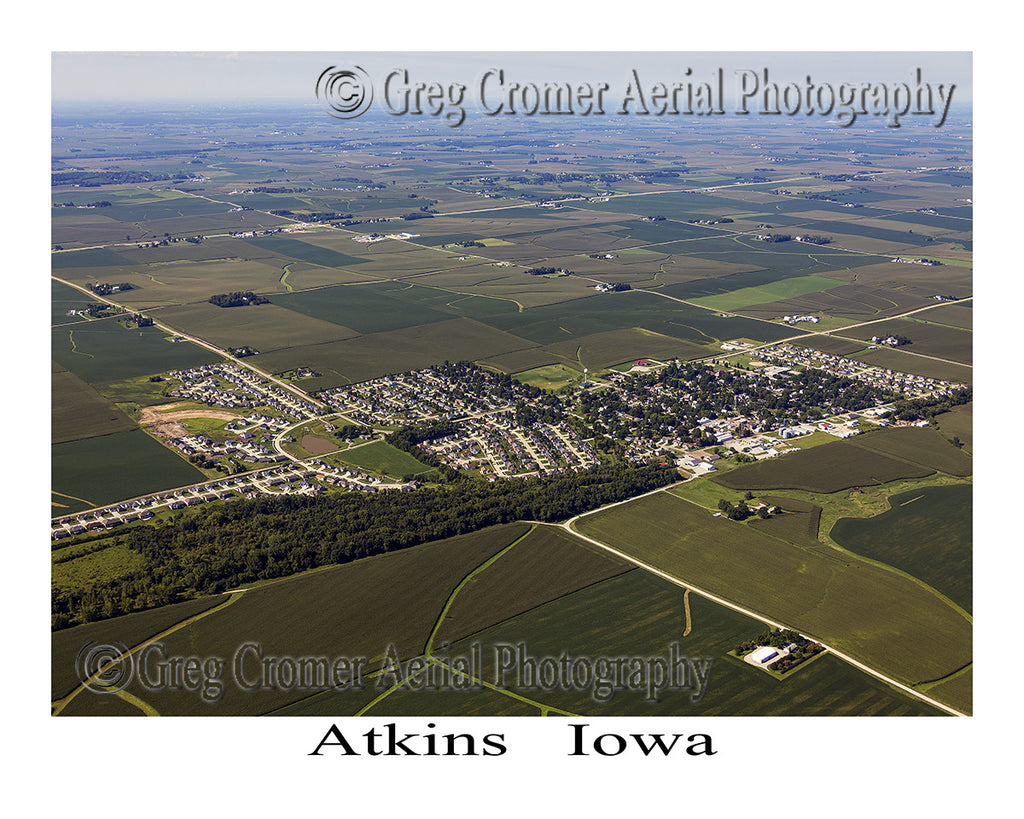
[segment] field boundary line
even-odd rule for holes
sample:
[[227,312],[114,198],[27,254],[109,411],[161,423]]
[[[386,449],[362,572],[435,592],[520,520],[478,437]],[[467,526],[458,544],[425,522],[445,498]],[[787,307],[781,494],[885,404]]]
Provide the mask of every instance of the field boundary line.
[[122,700],[143,712],[146,717],[160,716],[160,714],[152,705],[133,694],[132,694],[123,689],[116,692],[116,696]]
[[437,618],[424,646],[424,656],[429,660],[434,660],[432,653],[433,641],[437,634],[445,617],[457,595],[473,577],[490,566],[538,528],[534,522],[527,531],[472,570],[457,584],[448,597]]
[[52,716],[58,716],[81,691],[85,690],[88,683],[99,678],[104,671],[124,657],[132,656],[139,652],[147,646],[188,626],[233,604],[247,590],[243,589],[238,591],[228,592],[229,596],[225,602],[183,620],[136,645],[120,658],[107,663],[86,680],[82,681],[74,690],[64,697],[52,703]]

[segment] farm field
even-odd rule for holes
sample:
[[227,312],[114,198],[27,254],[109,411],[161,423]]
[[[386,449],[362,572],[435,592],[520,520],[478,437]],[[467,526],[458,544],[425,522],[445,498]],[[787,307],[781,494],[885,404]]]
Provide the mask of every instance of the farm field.
[[903,427],[886,429],[854,437],[848,442],[855,446],[910,461],[935,470],[959,477],[966,477],[972,474],[972,461],[969,456],[950,444],[945,438],[934,429],[917,427]]
[[482,366],[509,374],[517,374],[549,366],[566,366],[560,363],[559,357],[552,353],[545,347],[534,346],[519,350],[478,360]]
[[755,304],[812,293],[828,290],[845,284],[841,280],[815,276],[807,276],[787,279],[760,287],[743,288],[732,291],[726,295],[705,297],[691,300],[696,304],[717,310],[735,310]]
[[594,371],[624,362],[649,358],[657,360],[676,359],[690,360],[709,356],[712,351],[709,347],[639,328],[630,328],[586,335],[572,340],[546,345],[544,349],[565,360]]
[[279,373],[305,366],[317,371],[322,376],[303,381],[304,389],[311,391],[363,381],[388,374],[426,367],[447,360],[456,361],[476,357],[483,359],[530,347],[530,342],[477,321],[463,318],[420,324],[396,330],[369,334],[335,342],[280,349],[259,356],[259,366],[266,371]]
[[761,341],[772,341],[796,334],[791,329],[740,318],[723,318],[707,311],[649,293],[627,292],[594,295],[556,305],[536,307],[526,311],[481,319],[488,324],[541,345],[546,345],[595,333],[636,327],[698,344],[710,343],[719,339],[749,338]]
[[446,305],[454,299],[452,293],[410,284],[387,283],[352,286],[337,286],[276,296],[271,300],[276,304],[305,315],[337,324],[363,334],[379,333],[408,328],[444,320],[463,315],[474,317],[482,314],[473,307],[484,307],[483,313],[514,310],[513,304],[490,300],[476,300],[468,304],[464,299],[459,301],[462,310]]
[[86,323],[53,328],[51,332],[51,353],[54,360],[87,383],[99,383],[118,380],[220,361],[218,356],[187,341],[175,343],[162,331],[155,327],[148,327],[127,329],[113,317]]
[[966,330],[973,330],[973,301],[967,301],[943,305],[916,316],[916,320],[948,326]]
[[211,342],[223,348],[248,346],[262,353],[286,347],[335,341],[359,335],[355,330],[330,322],[320,320],[271,304],[225,308],[205,303],[159,311],[160,320],[185,332]]
[[[971,622],[933,592],[896,573],[847,556],[810,552],[725,518],[716,518],[702,508],[663,492],[584,517],[575,529],[699,588],[745,606],[832,645],[908,685],[940,679],[971,661]],[[970,708],[970,703],[952,702],[953,707]],[[765,584],[766,577],[783,579],[775,584]]]
[[831,528],[830,537],[848,550],[896,567],[927,583],[968,611],[972,610],[972,487],[969,483],[900,493],[889,498],[890,510],[872,518],[842,518]]
[[782,456],[776,459],[746,465],[714,478],[714,482],[731,489],[763,490],[774,489],[803,489],[814,492],[829,493],[856,486],[877,485],[900,479],[928,476],[935,472],[934,468],[906,462],[854,444],[850,441],[836,441]]
[[[965,364],[972,364],[972,345],[973,339],[971,331],[916,320],[912,317],[908,319],[888,321],[857,328],[847,331],[850,335],[870,341],[872,336],[883,338],[892,335],[904,336],[911,339],[911,343],[898,349],[909,352],[946,359],[956,363]],[[924,315],[930,316],[932,310]]]
[[54,514],[65,514],[148,493],[204,481],[204,474],[138,428],[127,431],[55,444],[51,448],[51,474]]
[[585,588],[513,618],[452,646],[450,656],[464,655],[473,645],[479,645],[487,680],[502,679],[496,665],[512,647],[523,645],[529,658],[558,657],[567,651],[570,657],[666,657],[675,643],[683,655],[713,660],[703,699],[695,703],[693,689],[659,691],[652,702],[646,690],[622,689],[611,692],[594,685],[575,685],[566,690],[539,690],[515,682],[514,670],[505,676],[512,693],[533,700],[553,714],[606,715],[697,715],[932,714],[938,712],[907,697],[830,657],[819,658],[781,682],[725,654],[732,647],[764,629],[761,623],[692,593],[684,603],[682,588],[637,569]]
[[73,310],[82,310],[93,301],[86,294],[60,281],[51,278],[51,326],[82,323],[87,320],[77,315],[72,316],[67,314]]
[[209,596],[198,599],[169,605],[109,620],[94,622],[56,632],[51,637],[51,702],[68,695],[81,682],[75,667],[76,656],[87,644],[106,645],[117,643],[130,647],[150,638],[186,619],[222,603],[223,599],[218,596]]
[[135,429],[135,422],[87,383],[54,363],[51,374],[51,443],[55,444]]
[[583,588],[631,570],[632,566],[625,561],[586,544],[554,527],[542,526],[534,529],[523,541],[493,564],[474,576],[471,583],[461,590],[440,620],[432,641],[435,647],[450,645],[479,631]]
[[879,347],[878,349],[852,354],[850,357],[869,365],[920,375],[925,377],[951,381],[964,384],[972,384],[974,379],[973,368],[967,365],[943,361],[896,349]]
[[925,297],[892,288],[859,284],[842,284],[824,292],[816,292],[762,304],[752,304],[739,309],[740,314],[761,318],[777,317],[790,314],[823,314],[841,322],[840,326],[853,322],[871,321],[926,306],[929,302]]
[[973,402],[955,407],[951,410],[936,417],[935,421],[940,432],[946,437],[951,440],[955,437],[960,439],[964,446],[965,451],[969,453],[973,451]]
[[[466,574],[530,530],[527,524],[511,524],[292,577],[243,592],[228,606],[167,637],[164,643],[169,656],[186,652],[230,658],[246,643],[259,643],[265,656],[366,658],[369,667],[379,668],[390,644],[403,660],[420,653],[448,596]],[[204,702],[195,691],[146,691],[137,680],[127,689],[163,714],[221,715],[253,715],[268,712],[316,692],[307,690],[248,690],[228,683],[217,702]],[[269,610],[278,613],[270,621],[264,616]]]
[[[590,547],[555,529],[540,528],[481,573],[456,597],[434,639],[435,647],[446,644],[445,635],[472,632],[445,649],[435,648],[432,656],[448,660],[478,656],[481,681],[501,689],[476,687],[465,691],[437,691],[409,684],[367,706],[380,690],[357,693],[342,690],[323,692],[277,712],[286,715],[365,714],[394,716],[408,714],[466,715],[481,714],[513,716],[568,713],[586,715],[844,714],[910,715],[939,713],[830,657],[820,658],[782,682],[725,655],[730,648],[764,629],[760,623],[692,593],[684,603],[683,589],[597,552],[586,558],[580,553]],[[515,682],[514,672],[499,673],[496,662],[508,648],[523,645],[528,657],[651,657],[664,656],[674,642],[686,656],[708,657],[714,661],[703,700],[693,703],[688,690],[664,691],[652,702],[645,691],[611,691],[579,684],[572,690],[542,690]],[[577,578],[574,573],[589,562],[590,573]]]

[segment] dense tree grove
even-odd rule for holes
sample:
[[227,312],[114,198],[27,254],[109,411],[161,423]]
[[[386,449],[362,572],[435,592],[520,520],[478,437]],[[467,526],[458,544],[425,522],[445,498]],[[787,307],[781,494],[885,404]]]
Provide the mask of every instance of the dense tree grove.
[[669,467],[599,466],[585,472],[493,484],[466,480],[440,488],[423,488],[413,492],[349,493],[318,496],[290,495],[239,500],[219,506],[180,511],[164,524],[134,527],[108,539],[111,546],[122,543],[146,559],[144,568],[73,591],[54,592],[52,625],[55,629],[167,604],[205,594],[216,593],[254,581],[286,576],[316,567],[345,562],[522,519],[556,521],[669,484],[679,476]]
[[51,182],[52,186],[65,185],[76,185],[80,187],[96,187],[109,184],[133,184],[172,180],[183,180],[192,178],[189,174],[181,173],[170,174],[145,171],[88,170],[70,170],[51,173]]
[[216,294],[210,297],[208,301],[216,306],[224,308],[240,306],[266,304],[271,302],[265,297],[254,294],[252,291],[232,291],[234,292],[223,294]]

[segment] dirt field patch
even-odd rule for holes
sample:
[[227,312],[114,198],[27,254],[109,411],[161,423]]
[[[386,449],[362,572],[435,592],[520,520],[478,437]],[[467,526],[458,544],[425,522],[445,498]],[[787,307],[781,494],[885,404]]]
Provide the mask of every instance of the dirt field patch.
[[155,435],[169,437],[179,437],[191,434],[189,430],[178,422],[191,418],[209,418],[226,421],[235,420],[239,415],[225,410],[203,409],[175,410],[175,407],[181,406],[180,402],[149,407],[140,408],[139,424]]

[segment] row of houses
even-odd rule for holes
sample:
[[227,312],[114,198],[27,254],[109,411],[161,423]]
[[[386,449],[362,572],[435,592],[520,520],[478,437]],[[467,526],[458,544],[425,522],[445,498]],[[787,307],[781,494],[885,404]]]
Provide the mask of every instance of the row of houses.
[[210,405],[228,408],[246,408],[267,407],[293,420],[303,420],[316,417],[319,411],[313,403],[294,394],[242,367],[229,363],[215,363],[170,372],[169,377],[179,381],[181,385],[170,392],[174,397],[186,398]]
[[788,368],[799,365],[812,367],[834,374],[861,381],[873,386],[901,392],[910,397],[919,397],[933,393],[952,390],[964,386],[947,380],[900,372],[831,354],[811,348],[788,344],[780,344],[758,350],[758,354],[763,360],[777,363]]
[[415,483],[393,482],[353,468],[347,468],[319,459],[303,462],[291,463],[241,475],[222,478],[170,491],[157,493],[80,513],[68,515],[53,520],[51,526],[52,539],[57,540],[88,532],[112,529],[131,522],[151,519],[157,512],[182,509],[234,497],[250,498],[286,494],[320,494],[329,488],[368,492],[395,490],[408,491],[415,488]]

